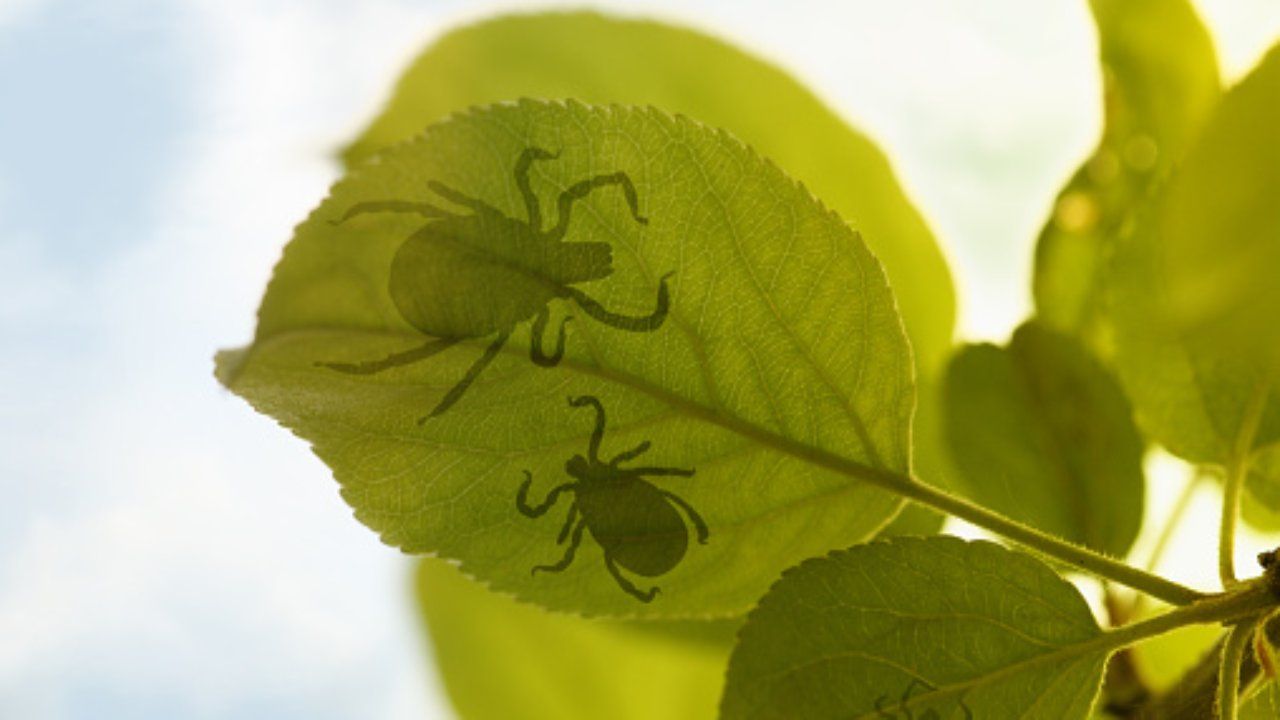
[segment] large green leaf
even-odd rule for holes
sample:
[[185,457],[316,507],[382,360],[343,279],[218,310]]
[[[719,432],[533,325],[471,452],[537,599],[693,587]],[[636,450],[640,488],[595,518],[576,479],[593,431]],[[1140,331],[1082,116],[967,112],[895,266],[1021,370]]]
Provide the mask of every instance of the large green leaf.
[[[1273,52],[1251,76],[1227,94],[1180,168],[1170,176],[1167,189],[1138,215],[1134,231],[1121,239],[1108,273],[1111,311],[1115,324],[1117,365],[1144,431],[1176,454],[1193,462],[1222,463],[1232,456],[1244,433],[1253,433],[1253,447],[1261,447],[1280,439],[1280,386],[1274,361],[1257,349],[1276,318],[1274,309],[1258,320],[1245,341],[1237,331],[1254,311],[1228,311],[1226,296],[1242,292],[1265,309],[1280,269],[1280,220],[1275,219],[1276,186],[1268,179],[1280,157],[1280,143],[1273,135],[1280,112],[1280,52]],[[1192,323],[1192,307],[1207,311],[1209,304],[1227,313],[1211,323],[1207,315]],[[1261,418],[1254,433],[1252,416]]]
[[[721,711],[725,720],[804,717],[810,719],[908,717],[970,718],[1085,718],[1093,703],[1110,650],[1081,595],[1044,564],[1028,555],[985,542],[967,542],[944,536],[877,541],[806,562],[787,572],[751,613],[732,656]],[[908,708],[899,706],[910,690]]]
[[597,720],[601,718],[633,719],[710,720],[714,718],[737,622],[647,621],[602,621],[550,613],[489,591],[441,560],[427,559],[418,567],[418,597],[446,691],[462,720]]
[[974,500],[1009,516],[1100,551],[1125,557],[1140,528],[1143,503],[1143,442],[1132,422],[1131,409],[1118,384],[1078,340],[1033,321],[1016,330],[1007,349],[989,345],[968,345],[953,358],[943,384],[951,453],[964,489]]
[[1170,181],[1158,221],[1166,262],[1172,320],[1179,329],[1235,354],[1272,353],[1273,359],[1280,356],[1280,224],[1280,46],[1275,47],[1249,75],[1226,95],[1202,134]]
[[857,227],[890,276],[918,361],[930,371],[941,363],[950,348],[954,318],[954,293],[948,268],[928,228],[904,194],[886,158],[871,141],[845,123],[810,92],[784,72],[721,41],[699,33],[654,22],[614,19],[589,12],[505,16],[449,32],[418,57],[399,81],[386,108],[343,154],[348,163],[358,162],[390,144],[416,135],[428,124],[464,108],[520,98],[572,98],[594,104],[650,105],[728,130],[779,165]]
[[1102,138],[1093,155],[1079,168],[1056,199],[1053,214],[1041,232],[1036,251],[1034,286],[1037,315],[1052,327],[1087,337],[1096,348],[1105,343],[1104,303],[1099,281],[1114,239],[1132,219],[1133,210],[1175,163],[1213,106],[1219,94],[1219,75],[1211,38],[1187,0],[1091,0],[1090,5],[1098,28],[1100,59],[1103,68],[1105,123]]
[[[606,615],[680,616],[743,613],[785,566],[870,536],[898,510],[899,499],[854,478],[907,474],[913,391],[911,354],[883,271],[856,234],[801,187],[728,134],[652,109],[527,101],[460,114],[350,173],[297,231],[265,295],[252,347],[219,355],[219,376],[229,388],[310,442],[333,471],[356,515],[392,546],[461,560],[464,569],[495,587],[548,606]],[[596,413],[565,398],[596,396],[607,410],[603,458],[651,442],[640,464],[697,470],[696,476],[651,479],[706,519],[710,541],[698,545],[692,516],[650,495],[605,504],[568,571],[531,576],[530,569],[561,557],[557,534],[573,493],[564,495],[554,514],[532,520],[517,510],[517,493],[529,470],[534,502],[568,480],[566,460],[586,452]],[[316,363],[360,363],[422,346],[426,339],[397,309],[407,303],[412,315],[444,313],[460,334],[500,310],[538,311],[546,292],[580,292],[619,314],[642,315],[654,309],[662,278],[669,278],[670,313],[656,330],[634,333],[592,318],[584,298],[551,300],[552,327],[572,313],[564,360],[552,369],[531,363],[529,322],[519,321],[510,340],[457,404],[437,417],[425,417],[492,344],[492,332],[422,361],[370,375],[349,375]],[[565,244],[521,238],[525,209],[512,169],[531,146],[560,153],[533,164],[530,177],[543,217],[557,217],[551,198],[596,173],[625,173],[633,182],[644,225],[634,219],[620,188],[604,187],[577,202]],[[371,212],[341,220],[370,201],[428,201],[466,217],[471,214],[430,191],[446,186],[495,206],[488,221],[428,220],[409,213]],[[646,605],[611,579],[597,539],[601,531],[631,549],[622,576],[663,593]],[[436,257],[424,266],[430,282],[389,283],[393,259],[401,247]],[[574,285],[550,276],[584,271],[564,258],[604,263],[611,276]],[[660,577],[646,578],[625,570],[640,567]]]

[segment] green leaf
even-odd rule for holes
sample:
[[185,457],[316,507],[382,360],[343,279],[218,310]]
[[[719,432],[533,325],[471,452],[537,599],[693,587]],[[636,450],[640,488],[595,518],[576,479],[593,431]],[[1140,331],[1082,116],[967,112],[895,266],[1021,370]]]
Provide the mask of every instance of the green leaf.
[[600,718],[647,720],[654,718],[709,720],[715,717],[724,671],[739,622],[645,621],[600,621],[547,612],[489,591],[441,560],[425,559],[418,568],[418,597],[445,689],[462,720],[596,720]]
[[1211,38],[1189,2],[1182,0],[1091,0],[1090,5],[1097,25],[1104,87],[1105,128],[1094,154],[1079,168],[1056,199],[1052,216],[1041,231],[1036,252],[1034,291],[1037,315],[1053,328],[1083,335],[1095,349],[1106,350],[1105,308],[1099,280],[1115,237],[1132,221],[1133,210],[1176,162],[1220,95],[1218,69]]
[[[585,12],[506,16],[449,32],[418,57],[400,80],[386,108],[343,154],[350,165],[382,148],[419,133],[425,125],[463,108],[525,97],[557,99],[572,98],[594,104],[650,105],[728,130],[804,184],[862,232],[873,252],[883,263],[891,279],[918,360],[926,370],[938,367],[950,349],[955,312],[953,287],[947,265],[922,217],[907,199],[882,151],[786,73],[721,41],[696,32],[654,22],[616,19]],[[783,108],[787,122],[777,121]]]
[[[751,613],[732,656],[721,711],[725,720],[776,718],[859,718],[906,717],[906,708],[918,719],[933,711],[941,718],[1085,718],[1093,704],[1110,650],[1081,595],[1036,558],[983,541],[969,543],[945,535],[924,539],[900,538],[863,545],[806,562],[787,572]],[[899,705],[910,689],[908,708]]]
[[1126,555],[1140,528],[1143,503],[1143,443],[1132,421],[1130,407],[1116,381],[1077,340],[1032,321],[1017,329],[1007,349],[989,345],[968,345],[953,358],[944,381],[947,437],[964,492],[977,502],[1009,516],[1094,549],[1121,557]]
[[1195,463],[1224,463],[1236,450],[1255,406],[1262,401],[1262,415],[1251,447],[1262,447],[1280,439],[1280,383],[1275,382],[1278,366],[1264,351],[1277,309],[1268,299],[1280,271],[1280,222],[1273,218],[1277,187],[1271,180],[1280,151],[1273,129],[1280,113],[1280,52],[1273,51],[1258,69],[1225,96],[1177,171],[1171,175],[1166,191],[1143,212],[1132,236],[1121,243],[1110,273],[1117,344],[1117,366],[1144,430],[1176,454]]
[[1271,353],[1274,368],[1280,371],[1280,322],[1280,230],[1280,72],[1280,46],[1275,47],[1249,75],[1225,96],[1203,133],[1171,180],[1158,219],[1166,263],[1172,321],[1181,330],[1227,351],[1239,354]]
[[1242,497],[1242,518],[1253,527],[1266,532],[1280,532],[1280,443],[1257,451],[1251,459],[1245,483],[1246,492]]
[[[252,347],[219,355],[219,376],[228,387],[308,441],[333,471],[357,517],[397,548],[460,560],[467,572],[502,590],[550,607],[601,615],[692,616],[743,614],[784,567],[870,536],[894,515],[901,500],[856,478],[902,477],[907,473],[913,390],[910,351],[883,271],[854,231],[794,182],[728,134],[651,109],[526,101],[457,115],[351,172],[298,230],[267,289]],[[531,568],[556,562],[565,550],[556,538],[575,493],[565,493],[553,513],[533,520],[516,509],[527,470],[535,503],[569,480],[566,461],[587,451],[597,415],[589,405],[571,407],[567,397],[595,396],[607,411],[602,458],[651,442],[641,465],[697,470],[693,477],[650,477],[653,485],[689,505],[683,511],[650,495],[606,503],[568,571],[531,575]],[[346,374],[316,363],[358,364],[433,343],[401,315],[440,313],[462,333],[499,311],[534,313],[546,304],[555,329],[571,313],[564,359],[551,369],[530,362],[530,323],[518,320],[511,338],[456,404],[437,417],[425,417],[494,342],[495,332],[472,338],[426,360],[367,375]],[[544,217],[557,217],[552,198],[587,177],[624,172],[634,183],[641,225],[616,187],[604,187],[577,202],[565,243],[517,257],[526,210],[512,170],[531,146],[560,153],[533,164],[530,179]],[[496,206],[482,227],[476,220],[431,221],[408,213],[366,213],[338,222],[362,202],[429,201],[453,213],[472,214],[432,194],[433,182]],[[643,591],[661,587],[653,602],[640,602],[611,577],[596,536],[603,529],[610,538],[641,536],[621,573]],[[663,277],[669,278],[670,313],[650,331],[628,331],[591,317],[588,296],[615,313],[640,316],[660,308]],[[393,259],[403,246],[410,260],[436,253],[421,269],[427,279],[402,286],[390,281]],[[610,276],[574,285],[551,277],[583,274],[582,262],[602,261]],[[706,520],[708,543],[699,545],[690,509]],[[545,288],[582,296],[545,302]]]

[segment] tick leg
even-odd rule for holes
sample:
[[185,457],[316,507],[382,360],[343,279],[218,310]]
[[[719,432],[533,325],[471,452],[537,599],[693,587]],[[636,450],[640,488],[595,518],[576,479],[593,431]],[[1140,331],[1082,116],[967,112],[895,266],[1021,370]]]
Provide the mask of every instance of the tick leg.
[[653,312],[645,316],[630,316],[613,313],[575,287],[566,287],[567,292],[588,315],[599,321],[616,328],[634,332],[646,332],[659,329],[668,315],[670,300],[667,280],[672,273],[668,273],[661,277],[656,306]]
[[606,567],[619,585],[621,589],[644,603],[648,603],[652,601],[661,590],[657,587],[652,587],[647,593],[640,590],[623,576],[610,555],[606,553],[605,558]]
[[531,518],[536,518],[545,514],[556,502],[560,493],[575,488],[578,483],[572,482],[563,484],[552,489],[541,504],[534,506],[529,506],[527,496],[533,480],[530,471],[524,470],[526,478],[519,488],[516,500],[517,509],[524,515]]
[[637,193],[631,180],[625,172],[600,175],[578,182],[561,193],[557,200],[558,216],[556,226],[545,233],[550,240],[562,240],[567,232],[573,204],[599,188],[612,185],[621,186],[633,217],[638,224],[647,225],[649,220],[639,214]]
[[887,700],[887,695],[882,695],[876,698],[874,705],[878,715],[883,718],[887,718],[890,720],[895,720],[896,716],[890,713],[884,708],[884,704]]
[[437,181],[428,181],[427,185],[433,192],[454,203],[472,209],[475,213],[489,212],[501,214],[496,208],[481,200],[472,198]]
[[533,162],[539,160],[550,160],[558,157],[559,153],[553,153],[538,147],[528,147],[522,152],[517,161],[514,172],[516,184],[525,202],[529,226],[536,233],[540,233],[542,224],[539,200],[532,191],[528,175],[529,169]]
[[709,529],[703,518],[698,514],[694,508],[681,498],[669,491],[661,490],[659,492],[668,499],[681,507],[689,517],[696,529],[699,543],[706,544],[709,537]]
[[633,459],[646,452],[650,449],[651,443],[646,440],[641,443],[636,447],[618,454],[610,461],[609,465],[616,468],[621,463]]
[[578,507],[575,501],[570,507],[565,521],[557,537],[557,545],[562,545],[569,536],[570,531],[573,526],[578,513]]
[[550,316],[549,308],[544,307],[536,316],[531,329],[530,359],[536,364],[543,367],[552,367],[558,364],[563,357],[566,338],[565,327],[572,317],[566,317],[562,320],[559,330],[555,351],[551,355],[547,355],[542,346],[542,341]]
[[589,442],[588,458],[593,463],[599,463],[598,451],[603,437],[606,422],[605,411],[598,398],[588,395],[569,398],[569,404],[574,407],[593,406],[596,411],[596,423]]
[[395,200],[386,200],[384,201],[369,201],[357,203],[349,208],[339,220],[329,222],[335,225],[341,224],[352,218],[363,214],[388,212],[417,214],[430,219],[438,219],[457,216],[427,203]]
[[570,566],[574,559],[576,551],[581,542],[586,522],[583,518],[575,527],[573,531],[572,537],[564,555],[561,560],[553,565],[543,565],[535,566],[531,571],[531,575],[536,575],[538,571],[551,572],[560,572],[566,569]]
[[509,330],[503,330],[477,361],[470,367],[465,375],[445,396],[431,412],[428,416],[419,419],[417,424],[422,425],[430,418],[441,414],[457,402],[482,371],[491,363],[511,335]]
[[425,359],[439,353],[460,342],[460,338],[441,338],[432,340],[421,346],[405,351],[394,353],[382,359],[357,363],[329,362],[317,362],[316,365],[349,374],[364,375],[373,374],[391,368],[405,365]]

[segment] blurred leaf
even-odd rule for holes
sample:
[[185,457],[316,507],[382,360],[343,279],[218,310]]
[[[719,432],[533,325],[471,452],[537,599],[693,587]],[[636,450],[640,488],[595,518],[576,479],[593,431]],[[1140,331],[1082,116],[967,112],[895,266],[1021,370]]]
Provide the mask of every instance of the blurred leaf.
[[462,720],[595,720],[599,718],[697,720],[714,718],[727,660],[739,622],[599,621],[546,612],[488,591],[443,561],[425,558],[418,567],[418,597],[445,688]]
[[1182,0],[1092,0],[1090,4],[1098,29],[1104,89],[1105,126],[1098,148],[1074,175],[1056,199],[1052,216],[1041,231],[1036,252],[1034,291],[1038,316],[1053,328],[1083,336],[1096,351],[1107,343],[1100,278],[1114,238],[1132,219],[1132,211],[1176,162],[1219,96],[1219,75],[1211,38],[1189,2]]
[[1017,329],[1007,349],[984,344],[967,346],[954,357],[944,380],[946,427],[953,460],[967,493],[977,502],[1052,533],[1121,558],[1126,555],[1140,527],[1143,503],[1143,444],[1131,418],[1131,410],[1117,383],[1077,340],[1032,321]]
[[1280,532],[1280,443],[1257,451],[1251,459],[1245,486],[1246,492],[1242,497],[1242,516],[1252,527],[1265,532]]
[[[798,185],[726,133],[650,109],[525,101],[458,115],[350,173],[297,231],[263,299],[256,338],[250,349],[220,354],[218,375],[229,388],[306,439],[333,470],[358,518],[397,548],[449,557],[496,589],[551,607],[602,615],[697,616],[744,613],[786,566],[870,536],[898,510],[900,499],[855,479],[872,472],[907,473],[913,390],[910,351],[883,271],[856,234]],[[358,363],[423,346],[424,335],[402,317],[391,294],[409,292],[413,312],[453,310],[456,323],[513,306],[531,316],[540,304],[516,293],[547,289],[585,294],[617,314],[649,314],[666,275],[670,274],[670,316],[652,332],[626,332],[591,316],[582,297],[549,302],[555,318],[574,313],[563,362],[551,369],[531,364],[529,323],[519,321],[510,340],[462,399],[444,414],[418,422],[491,346],[492,336],[471,337],[429,360],[374,374],[352,375],[317,366],[317,361]],[[530,569],[560,559],[560,516],[581,494],[567,492],[555,514],[533,520],[517,512],[517,491],[530,470],[534,503],[568,480],[565,461],[586,451],[595,419],[591,408],[568,407],[566,396],[600,397],[608,414],[603,457],[652,442],[642,465],[696,469],[697,476],[654,478],[655,485],[688,503],[710,526],[709,544],[701,545],[674,505],[658,503],[651,518],[622,509],[591,527],[576,561],[564,573],[530,576]],[[596,172],[629,174],[648,225],[637,223],[618,189],[604,188],[578,201],[566,240],[529,259],[510,258],[526,213],[511,168],[534,145],[561,153],[533,165],[530,179],[541,204]],[[648,605],[625,593],[608,571],[597,540],[601,529],[621,533],[631,551],[672,569],[631,580],[663,592]],[[601,281],[565,285],[535,262],[589,252],[613,273]],[[369,213],[336,223],[361,202],[432,201],[465,218],[431,221],[405,213]],[[387,280],[400,248],[439,255],[407,289]],[[483,224],[427,192],[433,182],[496,205]],[[680,529],[655,524],[669,515]]]
[[[777,68],[717,39],[692,31],[650,21],[615,19],[588,12],[504,16],[447,33],[419,56],[398,82],[387,107],[342,155],[348,164],[358,163],[382,148],[418,134],[425,125],[467,107],[521,98],[574,98],[588,103],[650,105],[728,130],[804,184],[859,231],[888,274],[914,351],[922,395],[928,392],[951,348],[955,313],[955,294],[948,267],[928,227],[906,196],[885,156],[869,139],[843,121],[805,87]],[[916,474],[932,483],[946,485],[939,434],[929,423],[927,404],[922,396],[914,434]],[[919,517],[925,511],[905,510]]]
[[[1273,217],[1276,187],[1268,183],[1280,145],[1273,133],[1280,116],[1280,53],[1272,52],[1261,67],[1226,95],[1182,164],[1170,177],[1166,191],[1141,212],[1133,233],[1121,241],[1108,273],[1117,345],[1116,363],[1141,425],[1148,434],[1184,459],[1201,463],[1222,463],[1233,453],[1251,405],[1265,403],[1252,447],[1262,447],[1280,439],[1280,383],[1274,382],[1277,369],[1272,358],[1242,348],[1258,349],[1256,340],[1235,341],[1244,316],[1224,318],[1197,329],[1186,324],[1192,304],[1198,307],[1219,287],[1239,286],[1221,293],[1246,293],[1265,305],[1266,286],[1280,276],[1280,222]],[[1255,337],[1267,335],[1260,324]]]
[[1248,700],[1242,703],[1238,711],[1238,720],[1274,720],[1280,717],[1280,683],[1274,680],[1269,680]]
[[[1210,625],[1189,625],[1165,634],[1150,638],[1130,648],[1135,657],[1142,676],[1157,694],[1172,686],[1206,654],[1223,635],[1222,627]],[[1133,620],[1140,620],[1159,615],[1173,608],[1158,602],[1147,603],[1143,614]]]
[[1177,327],[1229,352],[1248,354],[1280,351],[1280,194],[1280,46],[1275,47],[1249,75],[1226,95],[1196,143],[1171,179],[1158,219],[1166,263],[1171,315]]
[[966,706],[974,718],[1046,717],[1035,710],[1053,708],[1053,718],[1086,718],[1097,692],[1108,653],[1090,610],[1076,589],[1035,558],[983,541],[967,542],[944,535],[924,539],[899,538],[858,546],[805,562],[785,574],[749,616],[732,656],[721,711],[724,719],[908,717],[899,704],[910,689],[909,711],[916,717],[964,718]]

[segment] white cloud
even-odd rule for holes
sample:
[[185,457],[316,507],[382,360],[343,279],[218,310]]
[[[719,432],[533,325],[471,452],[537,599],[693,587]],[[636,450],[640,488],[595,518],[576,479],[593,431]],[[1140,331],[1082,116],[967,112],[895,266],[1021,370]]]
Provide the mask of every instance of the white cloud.
[[6,25],[15,24],[31,14],[44,0],[7,0],[0,4],[0,31],[4,30]]

